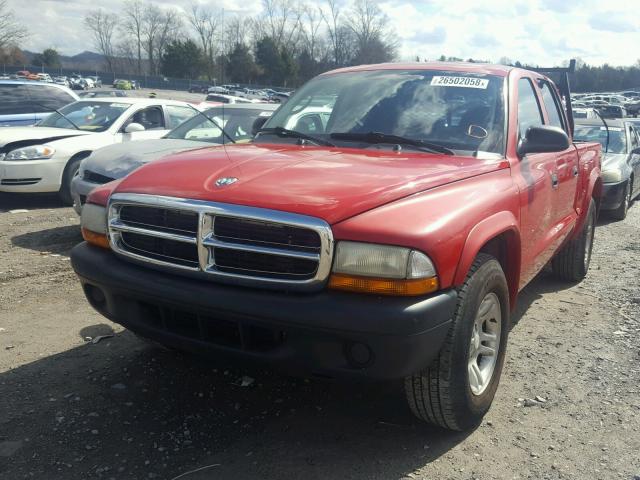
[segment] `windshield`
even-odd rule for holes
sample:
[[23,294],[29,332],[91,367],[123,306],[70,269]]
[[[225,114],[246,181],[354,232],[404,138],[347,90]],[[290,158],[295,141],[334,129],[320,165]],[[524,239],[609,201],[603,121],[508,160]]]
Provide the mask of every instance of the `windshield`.
[[[271,110],[252,109],[212,108],[208,110],[202,115],[197,115],[188,120],[167,134],[164,138],[177,139],[182,139],[215,143],[224,143],[229,142],[228,137],[225,137],[220,129],[215,124],[225,129],[225,131],[235,142],[244,141],[249,141],[252,137],[252,130],[253,124],[257,118],[271,116]],[[203,115],[207,116],[214,121],[212,122],[206,119]]]
[[504,115],[503,92],[504,79],[497,76],[433,70],[403,71],[396,70],[350,72],[316,77],[297,91],[264,126],[267,131],[259,135],[255,141],[292,142],[292,138],[267,134],[268,130],[282,128],[302,133],[340,145],[363,144],[353,140],[336,140],[335,134],[365,134],[374,132],[437,144],[467,155],[480,151],[504,154]]
[[[602,146],[603,152],[605,151],[607,140],[607,129],[603,126],[597,126],[575,125],[574,140],[578,141],[599,142]],[[607,152],[610,153],[626,153],[626,142],[625,133],[622,128],[616,127],[609,127],[609,142]]]
[[130,104],[124,103],[119,103],[83,101],[79,101],[62,107],[59,111],[60,113],[55,112],[50,115],[41,121],[37,126],[45,127],[64,128],[76,128],[83,130],[97,132],[102,132],[108,129],[130,106]]

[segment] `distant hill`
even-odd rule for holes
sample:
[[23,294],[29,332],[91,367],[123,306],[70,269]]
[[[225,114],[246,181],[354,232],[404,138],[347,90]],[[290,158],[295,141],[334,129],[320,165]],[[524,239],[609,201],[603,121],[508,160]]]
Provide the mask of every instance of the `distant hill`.
[[[63,68],[77,69],[82,70],[102,70],[104,65],[104,59],[103,55],[95,52],[85,51],[84,52],[71,56],[60,55]],[[28,63],[31,63],[34,56],[38,54],[38,52],[33,52],[26,50],[22,50],[23,53]]]

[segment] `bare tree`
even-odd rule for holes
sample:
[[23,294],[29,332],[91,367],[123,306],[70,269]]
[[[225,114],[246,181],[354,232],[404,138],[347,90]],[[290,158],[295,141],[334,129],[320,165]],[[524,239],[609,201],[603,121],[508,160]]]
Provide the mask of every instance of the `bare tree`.
[[24,26],[15,21],[13,11],[8,8],[7,0],[0,0],[0,49],[11,46],[15,44],[27,35],[27,31]]
[[228,54],[234,49],[236,45],[247,45],[248,41],[248,32],[250,31],[254,21],[249,17],[242,18],[241,16],[237,15],[225,17],[224,28],[224,36],[225,40],[223,46],[225,50],[223,53]]
[[301,27],[301,33],[304,40],[305,46],[311,58],[316,59],[316,52],[319,39],[319,31],[323,21],[322,10],[318,6],[304,5]]
[[373,0],[354,0],[352,7],[346,17],[345,23],[354,35],[358,50],[356,55],[358,63],[365,63],[381,61],[388,61],[394,58],[398,47],[393,31],[389,26],[389,21],[387,16]]
[[218,46],[219,42],[221,17],[219,13],[207,8],[202,7],[194,3],[191,7],[191,11],[188,17],[189,22],[195,31],[201,44],[204,56],[207,62],[207,72],[210,80],[212,79],[213,71],[213,67],[215,63],[215,57],[218,51]]
[[105,58],[109,71],[113,73],[113,62],[114,54],[113,35],[119,23],[118,15],[105,13],[101,8],[90,12],[85,16],[84,21],[85,26],[92,34],[94,39],[94,43],[96,47]]
[[326,0],[328,11],[322,10],[322,17],[327,27],[328,35],[331,46],[334,61],[335,65],[340,65],[344,63],[343,50],[344,31],[341,27],[341,13],[342,13],[337,0]]
[[302,9],[292,0],[263,0],[263,14],[260,20],[262,21],[264,33],[273,40],[278,47],[286,49],[290,51],[295,44],[296,36],[300,34],[300,30],[302,13]]
[[143,28],[146,5],[142,0],[127,0],[124,4],[124,10],[122,27],[125,33],[131,36],[134,42],[137,55],[137,73],[142,74],[142,44]]
[[160,62],[165,51],[166,46],[172,41],[176,39],[182,28],[182,21],[179,12],[174,9],[168,9],[163,12],[161,19],[161,24],[156,37],[156,41],[154,46],[155,50],[155,65],[150,66],[154,69],[154,74],[158,74],[160,67]]

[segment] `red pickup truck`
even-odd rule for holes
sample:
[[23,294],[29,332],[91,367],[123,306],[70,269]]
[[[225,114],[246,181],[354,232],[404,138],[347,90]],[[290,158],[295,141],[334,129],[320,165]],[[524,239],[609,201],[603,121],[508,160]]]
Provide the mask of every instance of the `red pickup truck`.
[[325,73],[308,82],[259,129],[253,143],[188,151],[145,166],[123,179],[93,190],[82,213],[83,243],[73,248],[71,260],[89,302],[101,314],[142,336],[175,348],[205,354],[221,354],[327,377],[355,377],[382,380],[403,379],[410,408],[419,418],[446,428],[459,430],[474,427],[489,408],[497,388],[505,356],[510,320],[520,290],[549,262],[558,277],[573,282],[584,278],[589,265],[601,186],[599,143],[572,144],[571,105],[565,107],[558,89],[545,75],[523,69],[479,64],[421,63],[362,66]]

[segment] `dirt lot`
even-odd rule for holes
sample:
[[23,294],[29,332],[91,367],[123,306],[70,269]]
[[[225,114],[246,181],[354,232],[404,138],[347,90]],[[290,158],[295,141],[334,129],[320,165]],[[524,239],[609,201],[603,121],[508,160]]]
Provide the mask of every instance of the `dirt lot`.
[[[190,479],[390,479],[411,478],[440,479],[638,479],[640,474],[640,355],[638,338],[640,333],[640,204],[634,206],[625,222],[598,224],[592,268],[586,280],[576,287],[557,283],[544,273],[523,291],[511,336],[507,364],[494,406],[479,429],[462,435],[426,427],[413,420],[397,385],[354,385],[288,378],[271,371],[247,370],[224,364],[214,365],[150,346],[95,313],[85,301],[68,261],[69,249],[81,239],[75,212],[61,206],[54,197],[25,197],[0,194],[0,478],[85,479],[171,479],[198,467],[210,467],[181,477]],[[107,333],[115,336],[96,343],[87,340]],[[256,379],[249,387],[240,386],[243,375]]]

